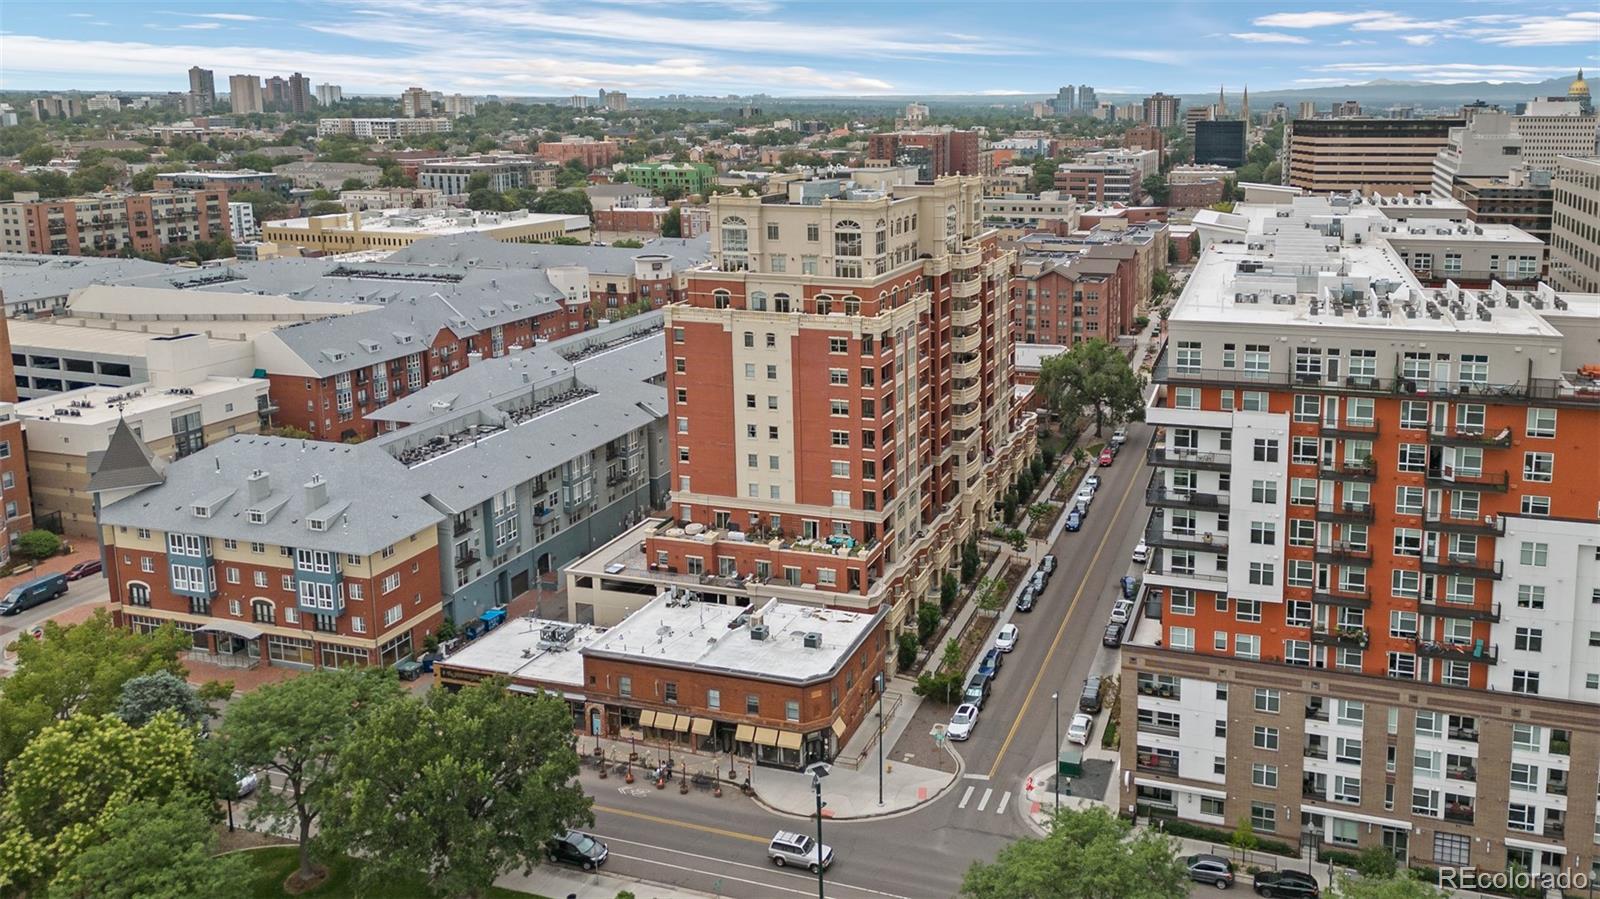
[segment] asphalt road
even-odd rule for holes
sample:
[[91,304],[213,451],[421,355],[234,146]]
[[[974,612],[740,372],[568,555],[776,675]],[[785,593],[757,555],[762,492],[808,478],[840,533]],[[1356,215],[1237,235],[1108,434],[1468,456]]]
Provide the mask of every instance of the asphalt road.
[[97,574],[77,581],[69,582],[67,594],[12,616],[0,617],[0,653],[3,653],[3,646],[26,634],[34,627],[51,617],[76,606],[91,602],[103,602],[108,598],[109,584],[103,576]]
[[[1082,531],[1063,534],[1051,549],[1058,557],[1058,569],[1033,613],[1006,613],[1022,630],[1017,649],[1008,655],[972,738],[954,747],[964,760],[964,780],[935,801],[898,817],[858,822],[825,822],[823,840],[835,849],[836,861],[826,876],[826,895],[844,899],[949,897],[957,892],[963,873],[974,860],[990,860],[1010,841],[1035,834],[1024,820],[1028,810],[1018,798],[1029,773],[1055,756],[1053,691],[1061,693],[1062,730],[1074,713],[1081,684],[1089,674],[1115,671],[1115,653],[1100,653],[1100,639],[1146,515],[1142,492],[1151,472],[1138,449],[1149,441],[1150,427],[1136,423],[1129,428],[1128,448],[1111,467],[1099,470],[1103,481]],[[610,871],[720,895],[742,897],[815,896],[816,878],[802,871],[774,868],[765,856],[765,845],[776,829],[814,830],[814,821],[776,815],[731,790],[719,799],[697,791],[681,796],[673,787],[660,791],[643,782],[625,786],[614,777],[602,781],[586,770],[584,786],[595,797],[596,833],[611,847]]]

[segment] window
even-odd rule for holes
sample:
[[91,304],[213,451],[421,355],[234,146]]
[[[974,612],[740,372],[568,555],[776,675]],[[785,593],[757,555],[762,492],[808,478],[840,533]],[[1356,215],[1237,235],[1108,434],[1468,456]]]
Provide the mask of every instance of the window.
[[1427,427],[1428,415],[1428,405],[1426,401],[1408,400],[1401,402],[1401,428],[1420,429]]
[[1507,825],[1508,829],[1532,833],[1536,830],[1536,824],[1538,812],[1535,806],[1516,803],[1508,804],[1508,818]]
[[1195,597],[1191,590],[1175,588],[1170,591],[1170,612],[1175,615],[1194,615],[1196,611]]
[[1364,705],[1361,701],[1343,700],[1337,702],[1337,713],[1336,720],[1338,724],[1359,725],[1364,722]]
[[831,445],[838,447],[849,447],[849,431],[831,431]]
[[829,352],[832,354],[839,354],[848,352],[848,342],[847,338],[837,337],[829,337]]
[[751,715],[760,715],[760,700],[758,694],[747,694],[746,699],[746,714]]
[[1427,453],[1426,446],[1422,444],[1400,444],[1398,454],[1397,465],[1399,472],[1414,473],[1423,473],[1426,469]]
[[1172,408],[1194,410],[1200,409],[1200,389],[1193,387],[1176,387],[1173,392]]
[[1437,831],[1434,833],[1433,852],[1433,861],[1440,866],[1463,867],[1470,863],[1471,836]]
[[785,721],[796,722],[800,721],[800,703],[796,700],[788,700],[785,704]]
[[1548,543],[1524,541],[1520,545],[1520,561],[1522,565],[1536,567],[1546,567],[1548,558]]
[[1514,636],[1514,646],[1517,651],[1536,652],[1542,652],[1542,629],[1529,627],[1517,627]]
[[1252,503],[1269,504],[1277,504],[1277,481],[1257,479],[1252,481],[1251,493]]
[[1194,651],[1195,632],[1193,628],[1177,627],[1170,627],[1168,643],[1174,650],[1185,651]]
[[1553,474],[1554,454],[1546,452],[1527,452],[1524,454],[1523,481],[1547,483],[1553,482]]
[[1551,510],[1551,498],[1546,496],[1523,495],[1521,499],[1521,511],[1523,515],[1537,517],[1549,517]]
[[1527,412],[1526,436],[1532,438],[1551,438],[1555,436],[1556,428],[1557,410],[1553,409],[1529,408]]
[[1260,586],[1271,586],[1275,584],[1275,568],[1274,563],[1266,562],[1252,561],[1249,566],[1249,584]]
[[1274,463],[1278,461],[1278,441],[1270,438],[1255,438],[1253,445],[1253,459],[1257,462],[1267,462]]
[[1276,832],[1276,817],[1277,813],[1276,806],[1269,803],[1251,802],[1251,826],[1255,831],[1269,833]]
[[627,676],[619,676],[618,692],[621,697],[632,697],[631,681],[631,677]]
[[1279,747],[1279,730],[1273,727],[1255,726],[1253,737],[1253,746],[1258,749],[1276,751]]
[[1518,587],[1518,592],[1516,604],[1518,608],[1537,610],[1545,609],[1545,587],[1541,585],[1521,584]]
[[1295,394],[1293,402],[1293,420],[1302,423],[1316,423],[1320,421],[1321,415],[1321,398],[1315,395],[1303,394]]
[[1253,521],[1251,525],[1250,538],[1250,544],[1271,546],[1276,545],[1276,525],[1272,522]]
[[1270,788],[1276,788],[1278,784],[1278,771],[1277,766],[1263,763],[1252,763],[1252,784],[1259,787]]
[[1280,710],[1281,700],[1281,693],[1278,689],[1264,688],[1256,688],[1253,695],[1254,711],[1277,714]]
[[1414,486],[1398,486],[1396,490],[1396,499],[1395,510],[1396,514],[1411,515],[1422,515],[1424,496],[1424,488]]
[[1540,676],[1539,671],[1513,670],[1511,691],[1528,695],[1535,695],[1539,694]]
[[1202,346],[1200,342],[1194,341],[1178,341],[1175,359],[1176,368],[1181,371],[1198,371],[1202,365]]

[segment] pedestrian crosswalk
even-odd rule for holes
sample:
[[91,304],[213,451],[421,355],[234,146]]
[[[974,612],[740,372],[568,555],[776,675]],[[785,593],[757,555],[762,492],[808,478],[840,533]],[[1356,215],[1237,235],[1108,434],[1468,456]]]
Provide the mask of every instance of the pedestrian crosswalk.
[[[979,785],[972,785],[966,787],[958,802],[957,809],[965,811],[971,806],[978,812],[987,812],[996,795],[996,791],[992,788],[984,787],[979,795]],[[1004,814],[1010,802],[1012,795],[1012,791],[1005,791],[998,796],[998,801],[994,803],[993,811],[997,814]],[[976,793],[977,798],[974,804],[974,797]]]

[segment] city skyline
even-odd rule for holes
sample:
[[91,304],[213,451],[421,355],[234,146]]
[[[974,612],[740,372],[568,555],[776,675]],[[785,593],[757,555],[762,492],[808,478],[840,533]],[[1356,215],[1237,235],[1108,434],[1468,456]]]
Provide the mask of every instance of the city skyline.
[[[185,68],[194,64],[227,75],[302,71],[354,94],[396,94],[413,84],[474,94],[559,95],[615,88],[635,95],[761,93],[781,96],[1052,93],[1060,83],[1093,83],[1102,94],[1211,91],[1221,82],[1234,91],[1248,80],[1257,91],[1306,89],[1385,80],[1429,83],[1539,81],[1600,63],[1600,13],[1566,4],[1476,3],[1468,16],[1442,4],[1418,4],[1393,10],[1266,2],[1217,5],[1165,4],[1161,33],[1141,32],[1138,46],[1074,39],[1073,34],[1110,34],[1128,27],[1118,9],[996,3],[978,23],[956,4],[919,6],[915,32],[894,3],[851,5],[852,26],[839,27],[836,6],[747,0],[643,3],[601,2],[577,16],[535,0],[505,0],[460,8],[438,0],[350,0],[333,4],[288,3],[266,16],[244,6],[175,4],[156,10],[105,2],[75,3],[68,12],[40,3],[14,3],[1,44],[7,58],[0,89],[60,90],[78,87],[181,91]],[[985,23],[1014,20],[1005,9],[1037,22],[1021,37]],[[469,59],[440,44],[442,33],[476,50]]]

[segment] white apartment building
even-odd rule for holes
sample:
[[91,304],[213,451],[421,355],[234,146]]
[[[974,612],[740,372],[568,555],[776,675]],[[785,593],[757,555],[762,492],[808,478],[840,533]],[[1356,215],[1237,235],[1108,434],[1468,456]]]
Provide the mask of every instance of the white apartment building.
[[1153,149],[1121,148],[1102,149],[1084,154],[1084,160],[1088,165],[1121,166],[1133,167],[1137,174],[1135,181],[1140,183],[1146,177],[1158,173],[1160,169],[1160,153]]
[[453,123],[447,118],[419,118],[323,118],[318,121],[318,136],[345,135],[378,140],[389,140],[438,132],[451,132]]
[[229,202],[229,207],[231,239],[236,243],[257,240],[260,235],[260,227],[254,216],[253,205],[249,203]]
[[1552,179],[1553,199],[1550,247],[1550,268],[1552,280],[1558,288],[1589,292],[1600,292],[1600,159],[1562,156],[1557,159]]
[[1168,183],[1172,185],[1180,185],[1195,184],[1213,180],[1224,180],[1234,177],[1234,170],[1222,165],[1208,165],[1188,164],[1176,166],[1169,170],[1167,177]]
[[1503,176],[1523,162],[1522,151],[1523,139],[1509,114],[1497,111],[1476,113],[1465,126],[1450,128],[1447,145],[1438,152],[1434,162],[1432,192],[1436,197],[1453,198],[1452,186],[1457,178]]
[[987,224],[1013,228],[1036,227],[1042,222],[1064,222],[1067,231],[1077,230],[1080,206],[1075,199],[1061,191],[1053,190],[1035,194],[1023,193],[1009,193],[999,197],[984,197],[980,204],[980,210],[983,221]]

